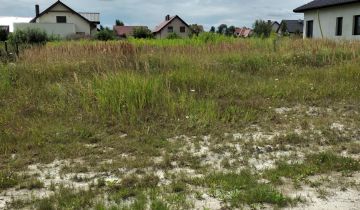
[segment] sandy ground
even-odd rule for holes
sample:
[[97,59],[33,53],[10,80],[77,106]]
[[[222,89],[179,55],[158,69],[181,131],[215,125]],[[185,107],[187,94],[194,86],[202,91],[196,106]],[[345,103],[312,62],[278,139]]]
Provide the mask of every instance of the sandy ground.
[[[293,145],[283,145],[280,149],[271,143],[275,138],[285,135],[290,132],[300,135],[308,134],[321,136],[323,132],[311,123],[306,131],[298,126],[265,130],[256,124],[240,132],[228,133],[223,134],[227,142],[219,142],[210,135],[200,136],[188,136],[184,135],[168,138],[168,142],[180,142],[184,147],[180,148],[180,153],[189,153],[199,159],[201,167],[210,167],[212,171],[225,172],[230,170],[238,172],[247,167],[257,172],[274,167],[277,160],[284,159],[290,162],[303,162],[306,153],[324,151],[331,148],[331,146],[323,146],[299,148]],[[62,173],[61,169],[74,163],[81,164],[83,160],[57,160],[49,164],[36,164],[28,166],[28,170],[23,173],[37,178],[44,183],[44,189],[31,190],[12,188],[0,193],[0,209],[6,208],[7,203],[18,199],[22,200],[47,197],[53,194],[51,187],[60,185],[76,189],[87,190],[91,184],[96,184],[99,179],[109,182],[118,182],[122,178],[110,173],[97,173],[93,172],[79,173]],[[318,188],[313,188],[303,183],[301,190],[289,188],[280,190],[285,194],[294,197],[300,196],[306,203],[285,209],[298,210],[302,209],[327,210],[356,210],[360,209],[360,172],[346,179],[337,174],[328,176],[333,180],[330,184],[322,186],[326,192],[326,197],[319,198]],[[273,109],[279,116],[286,119],[290,118],[293,120],[305,115],[311,118],[316,119],[324,115],[335,116],[334,121],[327,124],[327,128],[349,138],[355,142],[360,142],[360,131],[356,124],[344,120],[350,115],[359,114],[354,112],[336,113],[331,109],[323,109],[316,107],[309,107],[297,106],[290,108],[285,107]],[[142,170],[156,175],[160,179],[159,187],[169,185],[172,181],[172,177],[185,174],[193,178],[200,178],[206,175],[189,167],[180,167],[178,163],[175,161],[171,163],[173,167],[165,170],[161,170],[151,167]],[[189,194],[189,200],[193,203],[194,209],[221,209],[224,205],[221,200],[210,196],[206,189],[203,189],[201,198]],[[124,168],[120,168],[119,171],[125,176],[134,174],[137,170]],[[360,154],[350,154],[346,150],[340,154],[360,160]],[[345,190],[338,186],[339,182],[355,183],[353,188],[350,184]],[[249,147],[244,146],[249,143],[253,144],[250,148],[253,152],[246,159],[244,154],[249,151]],[[155,164],[163,162],[164,158],[161,156],[152,158]],[[223,166],[224,159],[235,168],[229,169]],[[98,164],[107,164],[112,163],[112,159],[104,160]],[[94,145],[83,145],[87,147],[94,147]],[[124,158],[130,156],[123,153]],[[316,179],[319,177],[311,177],[308,179]],[[73,177],[80,178],[77,180]]]

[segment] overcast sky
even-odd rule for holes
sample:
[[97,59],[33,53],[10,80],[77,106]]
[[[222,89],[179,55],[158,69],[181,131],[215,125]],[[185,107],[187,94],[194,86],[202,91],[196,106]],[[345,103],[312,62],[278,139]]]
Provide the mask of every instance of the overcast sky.
[[[107,26],[111,26],[116,18],[124,21],[126,25],[145,25],[153,28],[161,22],[166,14],[174,15],[177,14],[190,24],[195,23],[204,25],[207,29],[212,25],[216,26],[222,23],[230,25],[251,27],[253,23],[256,19],[272,20],[291,19],[298,19],[303,18],[303,14],[295,14],[291,10],[311,0],[63,0],[63,2],[78,12],[99,12],[101,16],[101,24]],[[34,16],[34,5],[39,3],[41,12],[55,2],[55,0],[0,0],[0,16],[13,16],[30,17]]]

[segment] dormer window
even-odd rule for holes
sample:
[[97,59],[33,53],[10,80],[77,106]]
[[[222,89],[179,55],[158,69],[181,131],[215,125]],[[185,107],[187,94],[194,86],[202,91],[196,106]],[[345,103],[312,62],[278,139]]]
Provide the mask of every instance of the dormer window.
[[56,16],[56,22],[59,23],[67,23],[67,19],[66,16]]

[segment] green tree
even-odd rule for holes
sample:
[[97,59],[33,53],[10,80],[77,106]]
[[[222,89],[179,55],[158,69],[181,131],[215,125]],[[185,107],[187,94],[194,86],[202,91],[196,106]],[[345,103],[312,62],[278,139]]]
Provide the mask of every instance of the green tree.
[[96,34],[96,38],[97,40],[106,41],[115,39],[114,33],[110,28],[106,27],[107,28],[103,28],[103,30],[101,30]]
[[115,22],[115,25],[118,26],[124,26],[124,22],[121,21],[117,19]]
[[215,33],[216,32],[216,28],[213,26],[212,26],[209,32],[211,33]]
[[204,32],[203,26],[196,24],[192,24],[191,26],[190,24],[191,34],[192,35],[198,36],[200,33]]
[[288,35],[288,30],[286,22],[282,22],[281,26],[280,27],[281,34],[284,36]]
[[226,24],[222,24],[219,26],[218,27],[217,33],[220,34],[226,35],[228,27]]
[[254,29],[253,29],[256,36],[266,38],[270,37],[270,35],[272,30],[271,23],[270,25],[267,21],[261,20],[256,20],[253,26]]
[[227,28],[227,30],[226,35],[229,36],[234,36],[234,35],[236,28],[235,26],[231,26]]
[[134,38],[143,39],[149,38],[153,38],[153,34],[152,33],[147,27],[136,27],[133,32],[133,34]]
[[49,42],[49,38],[46,32],[39,29],[35,29],[27,28],[29,29],[21,30],[17,30],[9,36],[9,41],[12,43],[19,43],[24,44],[22,43],[31,44],[45,44],[48,40]]

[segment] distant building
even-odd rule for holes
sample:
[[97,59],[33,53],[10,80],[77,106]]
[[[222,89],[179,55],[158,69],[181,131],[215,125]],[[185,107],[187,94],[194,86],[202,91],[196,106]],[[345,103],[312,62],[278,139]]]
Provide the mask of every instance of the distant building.
[[14,26],[15,31],[21,29],[31,28],[35,28],[43,30],[49,34],[58,35],[61,37],[66,37],[66,36],[75,34],[82,35],[94,35],[97,31],[97,25],[100,24],[99,13],[80,13],[75,11],[60,1],[57,1],[47,9],[40,13],[39,5],[35,5],[35,17],[28,23],[15,23]]
[[253,30],[249,28],[244,27],[242,28],[236,28],[235,31],[234,35],[237,37],[241,37],[245,38],[249,37],[253,34]]
[[29,23],[29,21],[33,18],[29,17],[23,17],[7,16],[0,16],[0,25],[7,26],[9,26],[9,32],[13,32],[14,30],[13,26],[15,22],[16,23]]
[[283,34],[283,28],[285,28],[285,34],[292,36],[295,35],[302,35],[303,33],[304,21],[302,20],[282,20],[278,29],[277,33],[279,34]]
[[169,16],[171,15],[167,15],[164,20],[161,24],[157,26],[153,32],[154,36],[159,39],[163,38],[167,38],[170,34],[175,33],[180,37],[184,38],[189,37],[191,30],[188,24],[178,16],[177,15],[172,17]]
[[115,33],[118,37],[124,38],[133,36],[133,33],[136,28],[144,28],[148,29],[148,27],[146,26],[114,26],[113,29]]
[[10,26],[6,25],[0,25],[0,30],[3,31],[5,31],[8,35],[10,31]]
[[304,13],[304,19],[305,23],[303,27],[305,32],[303,36],[305,38],[318,38],[339,39],[360,40],[360,0],[316,0],[309,3],[299,7],[294,10],[294,12],[299,13]]
[[267,20],[269,21],[267,22],[271,25],[272,31],[273,32],[275,32],[275,34],[278,30],[280,26],[280,24],[276,21]]
[[9,33],[9,26],[0,25],[0,41],[6,41],[8,37]]

